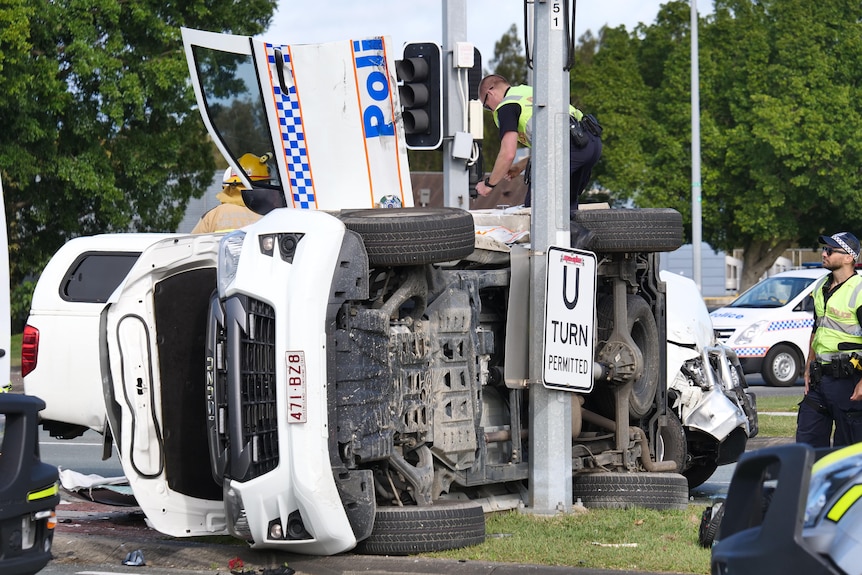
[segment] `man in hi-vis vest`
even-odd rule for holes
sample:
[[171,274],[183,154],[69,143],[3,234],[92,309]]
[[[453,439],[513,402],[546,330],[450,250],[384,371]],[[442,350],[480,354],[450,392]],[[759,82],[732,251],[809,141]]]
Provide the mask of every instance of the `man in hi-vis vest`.
[[831,272],[818,281],[812,294],[814,301],[814,323],[805,375],[805,394],[798,413],[796,441],[816,447],[843,446],[862,441],[862,326],[862,276],[856,275],[855,266],[860,254],[860,241],[850,232],[841,232],[830,236],[820,236],[819,241],[822,245],[822,265]]
[[[504,77],[493,74],[483,78],[478,89],[478,95],[485,109],[493,113],[495,124],[499,127],[501,142],[500,150],[490,173],[483,181],[477,184],[476,191],[484,197],[503,180],[511,180],[527,168],[529,157],[514,162],[518,146],[532,147],[533,88],[527,85],[511,86]],[[578,210],[578,197],[585,189],[589,181],[592,169],[599,160],[602,154],[601,127],[592,116],[584,115],[581,111],[569,105],[570,122],[573,126],[570,149],[570,210]],[[530,207],[532,190],[528,189],[524,205]],[[587,231],[573,228],[573,235]],[[585,237],[578,240],[586,247]]]

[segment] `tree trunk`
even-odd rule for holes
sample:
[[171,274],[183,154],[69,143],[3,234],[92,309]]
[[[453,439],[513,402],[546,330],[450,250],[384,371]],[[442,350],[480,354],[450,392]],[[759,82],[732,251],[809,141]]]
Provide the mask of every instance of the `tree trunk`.
[[740,293],[759,282],[764,274],[775,262],[781,254],[793,245],[793,240],[781,240],[774,244],[764,241],[754,241],[744,249],[742,274],[740,280]]

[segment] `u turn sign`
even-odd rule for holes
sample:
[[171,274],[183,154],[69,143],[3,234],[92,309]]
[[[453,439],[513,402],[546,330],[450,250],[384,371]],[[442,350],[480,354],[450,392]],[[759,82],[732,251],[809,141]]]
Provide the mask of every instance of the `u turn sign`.
[[548,250],[546,288],[543,357],[543,382],[546,387],[571,391],[590,392],[593,386],[592,367],[593,363],[596,286],[597,267],[595,253],[578,250],[551,246]]

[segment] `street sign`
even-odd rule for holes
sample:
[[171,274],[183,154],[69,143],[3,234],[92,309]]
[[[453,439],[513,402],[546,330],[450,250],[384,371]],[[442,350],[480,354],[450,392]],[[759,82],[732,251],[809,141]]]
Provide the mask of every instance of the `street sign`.
[[591,252],[551,246],[548,251],[545,305],[543,368],[543,382],[545,387],[567,391],[590,392],[593,386],[593,361],[597,264],[595,254]]

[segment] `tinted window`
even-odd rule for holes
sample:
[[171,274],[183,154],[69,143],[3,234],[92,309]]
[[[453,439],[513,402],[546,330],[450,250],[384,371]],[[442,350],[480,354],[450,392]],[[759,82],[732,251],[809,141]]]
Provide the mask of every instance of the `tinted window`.
[[69,269],[60,288],[60,295],[65,301],[99,303],[104,303],[126,276],[138,258],[141,252],[91,252],[80,255]]

